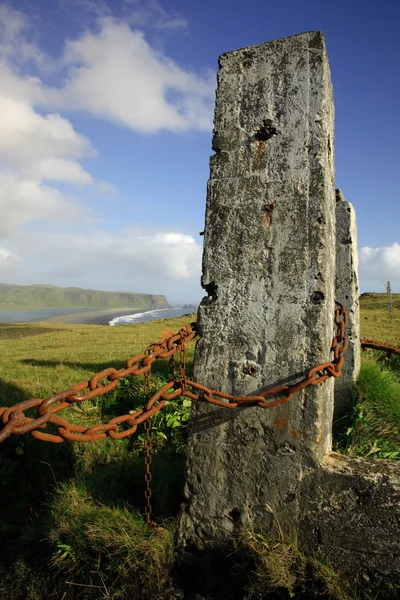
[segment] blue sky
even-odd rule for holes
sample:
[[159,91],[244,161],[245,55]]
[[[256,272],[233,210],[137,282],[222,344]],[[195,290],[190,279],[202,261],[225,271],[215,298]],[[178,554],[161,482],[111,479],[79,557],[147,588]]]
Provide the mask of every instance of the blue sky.
[[166,294],[171,301],[201,299],[200,276],[202,238],[198,234],[203,228],[218,56],[224,52],[318,28],[325,33],[333,83],[336,109],[336,184],[356,209],[359,241],[361,291],[383,291],[389,278],[394,292],[400,292],[399,114],[400,4],[397,0],[279,0],[204,0],[200,2],[143,0],[0,0],[0,282],[23,284],[38,283]]

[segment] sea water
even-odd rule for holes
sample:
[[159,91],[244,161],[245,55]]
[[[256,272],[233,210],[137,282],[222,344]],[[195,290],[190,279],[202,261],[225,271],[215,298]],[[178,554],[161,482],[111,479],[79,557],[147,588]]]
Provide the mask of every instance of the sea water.
[[171,318],[183,316],[192,312],[194,312],[187,308],[166,308],[140,312],[131,315],[127,315],[116,317],[109,321],[108,325],[112,326],[125,325],[140,322],[146,322],[154,320]]
[[38,321],[45,320],[49,318],[61,315],[75,313],[80,313],[85,309],[66,309],[45,308],[41,309],[0,309],[0,323],[12,323]]

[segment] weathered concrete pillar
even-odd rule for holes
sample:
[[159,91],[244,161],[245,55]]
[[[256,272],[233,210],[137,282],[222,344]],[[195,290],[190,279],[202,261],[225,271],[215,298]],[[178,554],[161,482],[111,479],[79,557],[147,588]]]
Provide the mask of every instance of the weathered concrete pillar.
[[351,408],[351,387],[359,374],[360,366],[360,337],[359,304],[358,263],[357,234],[355,211],[351,203],[347,202],[341,190],[336,189],[336,233],[337,237],[336,258],[336,298],[344,304],[349,318],[349,325],[346,331],[349,344],[346,354],[341,377],[335,381],[335,400],[334,419],[342,418]]
[[[335,276],[335,204],[333,150],[333,128],[334,110],[329,69],[323,35],[319,32],[307,33],[228,53],[220,58],[213,149],[207,199],[202,285],[210,295],[200,304],[198,320],[201,336],[195,354],[195,379],[206,386],[234,394],[251,394],[282,383],[292,383],[303,377],[312,366],[330,360],[333,328]],[[217,546],[225,541],[240,527],[246,508],[257,524],[267,528],[273,520],[271,508],[286,531],[295,535],[298,528],[301,479],[330,451],[333,404],[333,380],[327,380],[322,385],[311,386],[295,395],[287,404],[270,409],[252,407],[230,410],[204,404],[195,405],[188,445],[188,474],[185,491],[187,503],[181,516],[180,541],[201,548]]]

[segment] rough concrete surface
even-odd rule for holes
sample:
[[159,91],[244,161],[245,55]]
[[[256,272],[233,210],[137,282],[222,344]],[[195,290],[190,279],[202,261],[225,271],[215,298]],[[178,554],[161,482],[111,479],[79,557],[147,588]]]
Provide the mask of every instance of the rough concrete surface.
[[[239,395],[253,394],[303,377],[312,366],[330,360],[335,296],[344,303],[350,314],[350,349],[345,363],[343,383],[336,386],[337,410],[341,411],[359,367],[358,291],[355,216],[352,207],[334,187],[333,98],[324,40],[321,32],[308,33],[232,52],[220,57],[213,150],[207,197],[202,283],[207,293],[198,310],[199,339],[195,354],[194,379],[211,388]],[[205,557],[205,571],[222,564],[214,557],[224,554],[224,545],[240,530],[248,512],[256,527],[268,532],[275,518],[286,533],[299,541],[304,551],[322,551],[337,567],[375,590],[388,583],[400,586],[399,532],[399,500],[400,464],[389,461],[375,461],[332,454],[333,378],[295,394],[288,403],[267,410],[259,407],[228,409],[197,402],[192,412],[187,450],[187,476],[179,529],[179,541],[185,561],[192,561],[199,571],[198,555]]]
[[322,466],[303,480],[302,502],[302,515],[300,531],[300,537],[303,547],[310,552],[322,551],[337,569],[357,576],[362,586],[380,589],[386,584],[400,585],[400,467],[397,461],[376,460],[332,454],[324,459]]
[[[334,111],[330,75],[323,35],[319,31],[304,34],[228,53],[220,58],[213,147],[216,153],[212,158],[207,198],[202,284],[208,294],[199,307],[198,322],[201,338],[197,345],[195,359],[195,380],[212,388],[236,394],[251,394],[279,384],[299,380],[312,366],[329,360],[333,329],[335,270],[335,201],[333,155],[333,125]],[[289,532],[297,531],[300,482],[303,472],[320,460],[331,447],[331,426],[333,406],[333,381],[329,380],[322,385],[312,386],[297,394],[289,403],[272,409],[248,408],[234,410],[202,405],[195,407],[188,444],[188,474],[185,491],[187,503],[181,516],[180,539],[182,544],[192,544],[199,548],[211,546],[229,538],[241,526],[245,504],[257,523],[269,526],[272,517],[267,505],[273,508]]]
[[336,298],[343,303],[348,313],[349,323],[346,333],[349,345],[345,355],[345,360],[342,370],[342,376],[335,381],[335,397],[334,420],[342,417],[351,409],[351,387],[359,374],[360,366],[360,336],[359,303],[358,260],[356,217],[354,209],[351,203],[347,202],[341,190],[336,189],[336,234],[337,238],[336,253]]

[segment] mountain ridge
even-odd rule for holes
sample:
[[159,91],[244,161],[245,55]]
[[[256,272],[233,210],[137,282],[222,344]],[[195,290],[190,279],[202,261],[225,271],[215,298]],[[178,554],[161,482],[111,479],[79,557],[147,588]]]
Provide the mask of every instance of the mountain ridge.
[[146,308],[153,309],[170,307],[165,295],[148,294],[132,292],[113,292],[75,287],[63,287],[41,284],[22,286],[11,284],[0,283],[0,308],[90,308],[94,309],[123,308],[141,309]]

